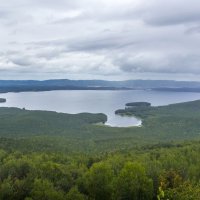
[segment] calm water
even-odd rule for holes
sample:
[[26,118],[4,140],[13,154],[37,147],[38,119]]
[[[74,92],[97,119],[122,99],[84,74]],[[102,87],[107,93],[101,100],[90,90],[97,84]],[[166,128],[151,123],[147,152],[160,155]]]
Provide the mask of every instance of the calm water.
[[0,104],[0,106],[24,108],[32,110],[47,110],[68,113],[79,113],[83,112],[98,113],[105,113],[108,117],[107,125],[114,126],[123,127],[140,125],[142,122],[134,117],[124,117],[118,116],[114,114],[115,110],[122,108],[124,108],[126,103],[131,102],[142,101],[146,101],[152,103],[152,105],[163,105],[200,99],[200,93],[161,92],[157,91],[145,91],[141,90],[127,91],[80,91],[74,90],[76,91],[59,91],[37,92],[32,92],[10,93],[0,94],[0,97],[7,99],[7,102],[3,104]]

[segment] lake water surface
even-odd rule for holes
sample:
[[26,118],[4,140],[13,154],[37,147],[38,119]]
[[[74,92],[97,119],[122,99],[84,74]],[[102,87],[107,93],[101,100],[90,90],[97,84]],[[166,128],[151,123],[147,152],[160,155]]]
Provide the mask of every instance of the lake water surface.
[[141,120],[134,117],[123,117],[119,116],[114,113],[116,109],[124,108],[126,103],[131,102],[144,101],[152,103],[153,106],[162,105],[167,105],[167,104],[183,102],[200,99],[200,93],[173,92],[168,92],[137,90],[108,91],[86,90],[67,90],[63,91],[58,91],[36,92],[7,93],[1,94],[0,95],[1,98],[6,98],[7,102],[0,105],[6,107],[14,107],[25,108],[31,110],[44,110],[61,112],[66,113],[72,113],[72,114],[84,112],[97,113],[105,113],[108,117],[107,125],[120,127],[137,126],[141,124]]

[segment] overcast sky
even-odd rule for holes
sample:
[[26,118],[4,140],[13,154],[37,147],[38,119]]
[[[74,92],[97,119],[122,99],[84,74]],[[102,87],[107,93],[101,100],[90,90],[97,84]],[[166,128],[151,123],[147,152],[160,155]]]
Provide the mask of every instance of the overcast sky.
[[0,0],[0,79],[48,79],[53,78],[121,80],[126,79],[165,79],[188,80],[200,80],[200,0]]

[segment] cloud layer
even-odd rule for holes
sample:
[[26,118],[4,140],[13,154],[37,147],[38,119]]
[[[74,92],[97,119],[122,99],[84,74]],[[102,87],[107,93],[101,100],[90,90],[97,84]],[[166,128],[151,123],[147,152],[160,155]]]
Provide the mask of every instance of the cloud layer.
[[166,1],[160,0],[75,0],[14,0],[1,2],[0,11],[0,42],[1,46],[0,55],[0,79],[33,79],[58,78],[121,79],[147,78],[154,79],[187,79],[198,80],[200,75],[200,3],[196,0],[170,0]]

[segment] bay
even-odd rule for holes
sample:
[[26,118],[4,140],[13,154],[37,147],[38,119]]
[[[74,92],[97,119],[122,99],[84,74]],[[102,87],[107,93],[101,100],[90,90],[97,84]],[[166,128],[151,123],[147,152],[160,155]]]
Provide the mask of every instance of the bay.
[[64,90],[60,91],[33,92],[7,93],[0,94],[0,98],[6,98],[8,102],[0,104],[0,106],[8,107],[12,107],[25,108],[31,110],[43,110],[60,112],[65,113],[69,113],[73,114],[85,112],[94,113],[104,113],[108,116],[108,120],[106,125],[117,127],[122,127],[137,126],[141,125],[141,120],[134,117],[128,117],[115,115],[115,110],[122,108],[124,108],[126,103],[131,102],[136,102],[141,101],[150,102],[153,106],[164,105],[175,103],[190,101],[200,99],[200,93],[174,92],[167,92],[147,90],[119,90],[115,91],[93,90]]

